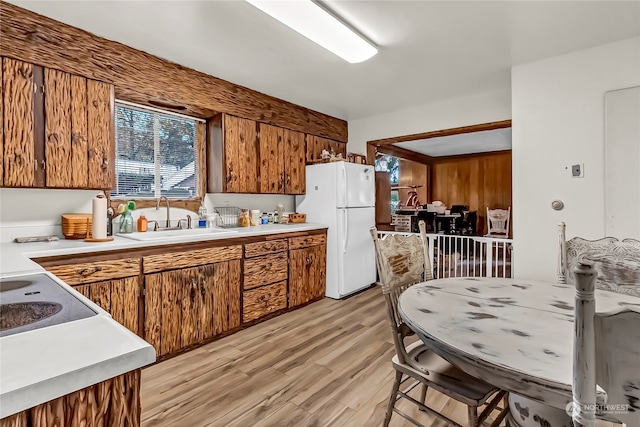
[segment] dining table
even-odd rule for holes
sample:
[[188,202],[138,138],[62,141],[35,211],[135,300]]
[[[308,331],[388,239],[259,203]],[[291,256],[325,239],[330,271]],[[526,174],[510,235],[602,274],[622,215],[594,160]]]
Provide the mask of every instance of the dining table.
[[[431,280],[414,285],[403,292],[398,303],[400,316],[425,344],[436,353],[465,372],[509,392],[510,412],[506,418],[508,426],[523,427],[572,427],[570,412],[572,396],[574,317],[575,289],[573,285],[523,279],[467,277]],[[596,312],[611,312],[626,306],[640,306],[640,298],[596,289]]]

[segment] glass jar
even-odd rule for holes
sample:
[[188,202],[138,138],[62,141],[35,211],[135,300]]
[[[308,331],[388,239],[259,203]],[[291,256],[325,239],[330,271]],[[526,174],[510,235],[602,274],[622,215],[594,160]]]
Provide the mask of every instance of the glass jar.
[[127,211],[122,214],[122,219],[121,217],[119,232],[122,233],[132,233],[133,231],[133,219],[130,211]]
[[250,211],[246,209],[243,209],[239,212],[238,217],[238,226],[243,227],[248,227],[250,223]]

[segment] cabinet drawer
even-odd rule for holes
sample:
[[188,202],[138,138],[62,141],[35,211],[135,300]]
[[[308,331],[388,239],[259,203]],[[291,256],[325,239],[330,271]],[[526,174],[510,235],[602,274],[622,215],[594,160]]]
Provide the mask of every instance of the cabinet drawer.
[[70,285],[77,285],[126,277],[137,276],[140,271],[140,258],[127,258],[111,260],[51,266],[44,267],[49,271],[65,282]]
[[286,251],[288,248],[288,242],[285,238],[276,240],[261,242],[251,243],[245,244],[245,258],[250,258],[252,257],[270,254],[278,252]]
[[245,260],[244,265],[244,289],[247,290],[263,285],[287,279],[288,273],[288,255],[286,251],[278,253]]
[[171,252],[163,254],[151,255],[143,257],[143,270],[145,274],[161,271],[185,268],[242,258],[242,245],[234,245],[232,246],[227,246],[208,248],[178,252]]
[[267,314],[286,308],[287,296],[286,281],[280,282],[254,289],[244,292],[243,297],[243,322],[247,322],[261,317]]
[[297,237],[289,239],[289,249],[292,250],[307,247],[325,244],[326,242],[326,234],[316,234],[318,235],[313,235]]

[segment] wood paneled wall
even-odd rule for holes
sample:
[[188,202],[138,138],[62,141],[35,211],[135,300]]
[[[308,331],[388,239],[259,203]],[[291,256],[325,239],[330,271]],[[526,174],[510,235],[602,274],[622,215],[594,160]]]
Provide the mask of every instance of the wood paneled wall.
[[496,152],[440,158],[436,158],[432,166],[432,199],[442,201],[449,207],[453,205],[468,205],[470,210],[479,212],[478,234],[486,234],[486,208],[506,208],[512,205],[511,157],[511,150]]
[[[427,203],[428,191],[427,181],[428,171],[428,165],[404,159],[399,159],[399,165],[398,184],[399,186],[422,185],[422,187],[416,189],[419,200],[421,204]],[[398,191],[402,206],[406,205],[408,198],[408,193],[412,190],[402,189]]]
[[114,84],[116,98],[151,106],[162,104],[184,106],[183,113],[202,118],[207,118],[221,112],[343,142],[347,141],[347,122],[199,72],[135,49],[117,42],[111,41],[5,2],[0,2],[0,52],[4,56]]

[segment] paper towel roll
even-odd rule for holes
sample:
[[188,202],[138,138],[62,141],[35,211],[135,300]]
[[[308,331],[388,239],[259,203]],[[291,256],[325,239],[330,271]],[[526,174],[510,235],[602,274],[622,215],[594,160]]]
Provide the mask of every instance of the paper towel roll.
[[99,195],[92,199],[92,239],[107,239],[107,198],[103,195]]

